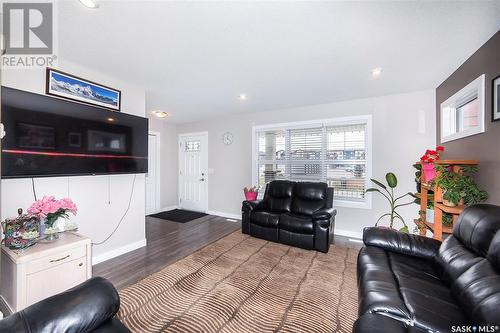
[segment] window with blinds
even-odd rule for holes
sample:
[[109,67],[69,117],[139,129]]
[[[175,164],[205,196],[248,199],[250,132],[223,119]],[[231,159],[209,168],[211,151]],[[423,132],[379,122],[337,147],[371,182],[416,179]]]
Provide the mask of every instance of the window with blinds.
[[328,183],[334,190],[336,200],[360,202],[364,202],[367,179],[367,148],[368,140],[367,125],[368,120],[364,118],[353,122],[338,124],[333,121],[315,124],[300,125],[295,123],[291,126],[285,126],[281,128],[255,127],[255,134],[257,155],[255,169],[258,185],[263,190],[268,182],[277,179],[286,179],[296,181],[320,181]]

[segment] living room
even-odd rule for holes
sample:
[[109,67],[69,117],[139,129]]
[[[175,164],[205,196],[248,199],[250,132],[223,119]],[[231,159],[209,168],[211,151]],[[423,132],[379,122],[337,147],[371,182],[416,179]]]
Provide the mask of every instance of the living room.
[[432,332],[498,331],[500,318],[500,208],[499,153],[496,147],[500,133],[500,1],[258,1],[226,2],[66,0],[29,3],[2,0],[3,35],[1,73],[2,124],[1,203],[2,237],[0,288],[0,332]]

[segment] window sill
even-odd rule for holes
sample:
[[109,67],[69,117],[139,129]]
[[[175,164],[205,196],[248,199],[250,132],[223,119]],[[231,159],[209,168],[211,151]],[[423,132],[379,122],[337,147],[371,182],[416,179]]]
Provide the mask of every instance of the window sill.
[[358,202],[354,201],[340,200],[334,200],[334,208],[341,207],[349,208],[364,209],[372,209],[371,200],[367,199],[368,200]]

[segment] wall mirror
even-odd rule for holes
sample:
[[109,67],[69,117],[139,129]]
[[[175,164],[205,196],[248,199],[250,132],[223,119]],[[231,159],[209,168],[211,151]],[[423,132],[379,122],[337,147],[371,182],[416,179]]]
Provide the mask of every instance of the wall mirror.
[[440,107],[441,127],[441,143],[450,141],[485,132],[485,74],[483,74],[442,103]]

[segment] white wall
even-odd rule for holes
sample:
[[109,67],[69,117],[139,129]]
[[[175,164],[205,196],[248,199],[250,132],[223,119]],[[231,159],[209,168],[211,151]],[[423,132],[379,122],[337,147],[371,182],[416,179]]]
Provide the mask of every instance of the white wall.
[[148,115],[149,119],[149,130],[160,133],[160,187],[160,207],[162,211],[177,206],[178,199],[177,195],[178,183],[178,179],[177,174],[178,170],[177,163],[178,165],[177,132],[177,126],[168,122],[168,119],[159,119],[152,115]]
[[[127,206],[134,177],[133,175],[114,175],[112,176],[87,176],[39,178],[35,179],[37,196],[52,195],[59,197],[64,197],[68,196],[75,201],[79,209],[78,215],[72,219],[79,224],[79,232],[91,238],[93,242],[99,242],[108,236],[117,225]],[[143,174],[139,174],[136,178],[132,200],[130,209],[116,233],[103,245],[93,245],[93,262],[99,262],[146,244],[145,233],[145,178]],[[64,60],[59,58],[57,68],[63,71],[122,90],[122,112],[145,117],[145,92],[143,88],[107,76],[103,74]],[[17,208],[26,209],[33,201],[30,179],[7,179],[2,181],[1,194],[1,219],[17,215]],[[45,69],[3,69],[2,74],[2,85],[41,94],[45,94]]]
[[[435,92],[431,90],[416,92],[303,107],[263,112],[242,114],[192,123],[177,125],[177,133],[209,131],[209,168],[214,170],[209,176],[209,210],[230,214],[239,215],[243,198],[242,188],[252,184],[252,126],[265,124],[330,118],[369,114],[373,115],[373,177],[382,180],[387,172],[395,172],[399,179],[398,189],[403,193],[415,190],[413,163],[417,161],[426,148],[433,148],[435,144]],[[338,207],[336,233],[360,238],[363,227],[373,225],[378,217],[387,211],[387,206],[381,197],[374,195],[372,209],[361,209]],[[410,205],[401,211],[408,222],[418,217],[418,205]],[[222,143],[222,134],[231,131],[234,135],[234,143],[228,147]]]

